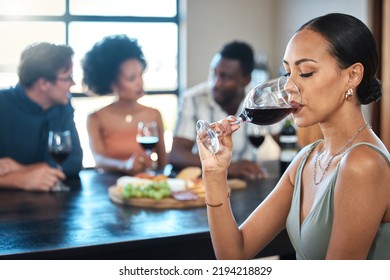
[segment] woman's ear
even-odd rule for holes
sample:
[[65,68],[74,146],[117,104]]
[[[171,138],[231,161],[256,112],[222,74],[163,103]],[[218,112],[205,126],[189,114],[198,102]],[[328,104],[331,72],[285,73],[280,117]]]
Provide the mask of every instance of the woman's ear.
[[360,63],[355,63],[348,68],[348,87],[351,88],[355,88],[359,85],[363,78],[364,72],[364,66]]

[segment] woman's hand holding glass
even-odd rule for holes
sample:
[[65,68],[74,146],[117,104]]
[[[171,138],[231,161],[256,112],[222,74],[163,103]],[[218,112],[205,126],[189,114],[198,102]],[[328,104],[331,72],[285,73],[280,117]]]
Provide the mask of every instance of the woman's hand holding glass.
[[202,167],[203,173],[210,172],[226,172],[230,165],[233,146],[232,137],[232,133],[238,129],[239,129],[240,125],[234,123],[238,120],[236,116],[230,116],[220,121],[209,125],[218,133],[219,137],[219,150],[217,154],[210,153],[210,152],[202,143],[201,139],[201,135],[198,135],[197,140],[198,147],[199,151],[199,155],[202,162]]
[[135,175],[139,173],[145,172],[147,170],[152,167],[152,161],[149,156],[145,153],[141,154],[142,153],[137,153],[133,155],[130,158],[124,162],[124,170],[125,172],[130,174],[131,175]]

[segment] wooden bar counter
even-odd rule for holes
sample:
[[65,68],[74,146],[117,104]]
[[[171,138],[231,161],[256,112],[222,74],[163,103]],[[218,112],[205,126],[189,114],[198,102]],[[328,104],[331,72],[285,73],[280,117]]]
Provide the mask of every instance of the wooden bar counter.
[[[149,209],[116,204],[111,201],[107,191],[110,185],[114,185],[120,174],[106,173],[91,169],[80,171],[80,179],[66,182],[73,188],[69,193],[38,193],[10,190],[0,190],[0,259],[165,259],[215,259],[211,243],[206,211],[205,207],[185,209]],[[237,221],[240,225],[274,187],[277,181],[277,175],[268,179],[249,182],[246,189],[233,191],[231,195],[231,204]],[[286,232],[282,231],[257,257],[279,255],[283,258],[289,258],[295,254]]]

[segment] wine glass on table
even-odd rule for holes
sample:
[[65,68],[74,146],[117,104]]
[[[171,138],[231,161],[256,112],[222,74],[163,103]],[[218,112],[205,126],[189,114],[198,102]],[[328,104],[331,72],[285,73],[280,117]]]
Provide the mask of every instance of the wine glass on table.
[[[136,138],[138,143],[142,146],[146,153],[148,157],[151,157],[152,151],[159,141],[159,136],[158,132],[157,123],[156,121],[147,122],[139,121],[138,124],[137,136]],[[148,173],[154,174],[155,172],[153,167],[148,169],[145,171]]]
[[251,123],[248,123],[247,132],[247,136],[250,142],[253,146],[252,152],[253,154],[253,162],[257,162],[257,152],[259,148],[263,143],[268,132],[268,128],[263,126],[259,126]]
[[[58,169],[62,170],[62,165],[65,160],[70,154],[72,149],[71,134],[69,130],[63,131],[49,131],[48,142],[48,149],[49,153],[52,158],[57,164]],[[56,192],[65,191],[69,191],[70,187],[66,185],[59,179],[58,179],[56,184],[51,190]]]
[[[244,101],[242,111],[238,117],[236,122],[232,122],[232,124],[237,124],[245,122],[248,122],[259,125],[269,125],[279,122],[291,113],[298,109],[301,104],[301,96],[297,86],[294,83],[289,77],[282,76],[254,87],[247,95]],[[215,154],[219,151],[220,145],[218,138],[219,134],[206,122],[202,120],[199,120],[196,125],[197,134],[203,144],[211,153]]]

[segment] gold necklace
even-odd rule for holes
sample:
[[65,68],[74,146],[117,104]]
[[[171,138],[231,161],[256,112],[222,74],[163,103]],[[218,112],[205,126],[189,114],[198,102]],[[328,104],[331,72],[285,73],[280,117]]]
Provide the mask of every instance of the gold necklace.
[[322,160],[322,156],[324,155],[323,151],[318,157],[318,164],[319,168],[323,171],[325,170],[322,166],[321,162]]
[[[330,167],[333,160],[336,156],[340,155],[343,150],[344,152],[344,149],[348,148],[360,133],[362,131],[367,127],[371,128],[371,127],[367,122],[363,127],[359,128],[352,137],[348,140],[346,144],[339,149],[329,160],[325,168],[326,169],[322,169],[322,166],[320,166],[319,157],[319,155],[322,155],[324,151],[323,151],[319,154],[316,155],[316,158],[314,164],[314,177],[313,175],[314,183],[315,185],[319,185],[323,180],[325,176],[325,175]],[[317,164],[323,171],[322,175],[319,181],[317,181]]]

